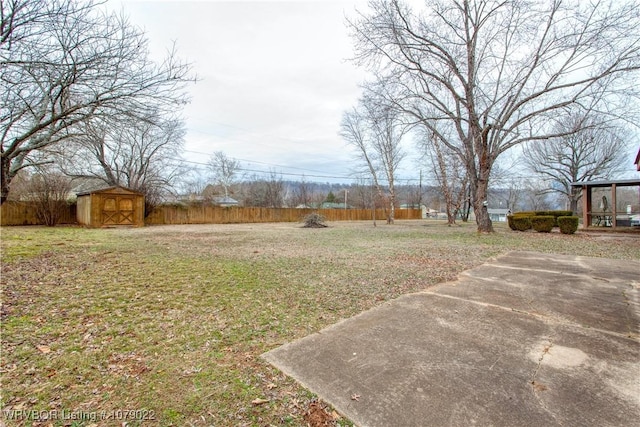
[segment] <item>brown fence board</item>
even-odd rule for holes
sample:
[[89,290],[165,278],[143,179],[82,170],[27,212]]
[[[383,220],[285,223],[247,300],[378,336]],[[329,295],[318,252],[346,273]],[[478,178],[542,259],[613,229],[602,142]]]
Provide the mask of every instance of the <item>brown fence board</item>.
[[[38,219],[36,213],[36,208],[33,202],[8,201],[0,206],[0,225],[40,225],[41,223]],[[76,205],[70,205],[64,213],[60,221],[61,224],[73,224],[77,222],[76,217]]]

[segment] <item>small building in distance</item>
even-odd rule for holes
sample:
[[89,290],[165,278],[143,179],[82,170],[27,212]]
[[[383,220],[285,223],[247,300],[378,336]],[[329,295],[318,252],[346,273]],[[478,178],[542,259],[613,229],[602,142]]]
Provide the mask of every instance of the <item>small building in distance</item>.
[[215,205],[222,207],[231,207],[238,206],[239,202],[236,200],[228,196],[224,196],[220,197],[214,197],[212,201]]
[[77,220],[79,224],[88,227],[136,226],[137,227],[144,226],[144,195],[138,192],[122,187],[110,187],[81,193],[77,193]]

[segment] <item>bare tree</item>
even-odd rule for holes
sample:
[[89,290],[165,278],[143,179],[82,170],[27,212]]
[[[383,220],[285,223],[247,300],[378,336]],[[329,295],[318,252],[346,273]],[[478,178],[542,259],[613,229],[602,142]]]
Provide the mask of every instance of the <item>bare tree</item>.
[[292,205],[295,207],[300,206],[309,207],[313,206],[314,201],[313,192],[314,194],[311,184],[306,181],[303,176],[301,181],[293,191],[292,200]]
[[441,132],[435,133],[429,128],[424,128],[423,136],[420,141],[419,145],[425,155],[429,160],[431,164],[431,168],[444,198],[448,225],[451,226],[455,224],[456,217],[464,211],[464,204],[468,191],[468,175],[466,169],[461,163],[455,154],[440,138],[445,133]]
[[60,172],[43,166],[39,166],[35,174],[31,176],[27,190],[31,199],[35,204],[36,212],[36,216],[42,224],[53,227],[61,220],[66,212],[69,208],[68,199],[71,188],[71,179]]
[[546,193],[559,193],[566,199],[570,210],[577,212],[579,201],[582,195],[579,187],[571,187],[572,182],[596,180],[609,178],[622,166],[626,159],[628,148],[628,133],[620,127],[610,123],[603,117],[591,117],[580,114],[573,114],[567,116],[557,124],[558,132],[566,135],[542,142],[536,141],[527,144],[526,159],[529,169],[539,176],[547,185]]
[[185,173],[177,180],[176,185],[178,188],[178,193],[188,197],[186,198],[195,198],[199,196],[204,196],[203,192],[206,188],[208,184],[208,180],[205,172],[198,168],[193,168]]
[[549,195],[546,191],[547,187],[543,183],[536,179],[532,179],[527,181],[523,194],[524,199],[523,202],[525,210],[535,211],[542,210],[548,210],[552,208],[552,204],[549,200]]
[[406,127],[402,122],[397,111],[373,98],[369,97],[361,100],[360,106],[344,114],[341,126],[341,134],[347,143],[355,148],[361,161],[370,173],[375,188],[380,198],[385,198],[380,175],[388,182],[388,201],[384,207],[388,208],[387,223],[393,223],[397,201],[397,197],[395,185],[397,171],[404,155],[401,145],[401,141],[406,131]]
[[93,117],[108,117],[133,108],[137,111],[154,110],[173,111],[186,102],[185,83],[194,79],[190,75],[190,65],[177,59],[174,51],[170,51],[162,64],[151,62],[144,33],[129,23],[125,17],[104,12],[100,4],[92,1],[64,0],[12,0],[0,2],[0,81],[1,203],[6,200],[12,179],[21,169],[41,163],[37,153],[78,135],[83,129],[77,125]]
[[239,161],[229,157],[223,151],[216,151],[210,158],[208,163],[209,169],[212,173],[213,177],[215,183],[223,187],[225,193],[225,197],[229,197],[229,189],[236,181],[241,165]]
[[144,118],[129,114],[114,117],[96,118],[78,125],[81,129],[81,136],[73,138],[59,154],[57,162],[61,164],[65,173],[73,177],[96,178],[111,186],[122,186],[143,193],[145,197],[146,212],[149,213],[172,189],[177,178],[182,175],[183,169],[180,156],[185,131],[181,120],[174,118],[166,118],[155,114]]
[[629,96],[636,96],[640,48],[639,3],[603,1],[590,2],[553,0],[546,2],[523,0],[434,0],[426,3],[425,11],[414,13],[400,0],[371,0],[369,12],[350,22],[356,49],[356,61],[370,70],[380,83],[377,94],[435,132],[442,128],[454,128],[457,134],[456,139],[440,138],[460,159],[468,171],[478,232],[491,232],[493,228],[486,207],[488,185],[494,161],[504,152],[527,141],[545,140],[570,134],[552,126],[555,118],[571,106],[584,109],[597,109],[607,114],[636,113],[629,108],[620,108]]
[[268,180],[257,176],[243,183],[244,191],[244,196],[243,205],[248,206],[279,208],[283,207],[286,194],[284,182],[274,171],[270,171]]
[[359,177],[355,179],[354,185],[353,183],[349,190],[349,197],[350,203],[358,209],[366,209],[372,207],[372,196],[373,190],[370,184],[371,180],[363,177]]
[[286,190],[282,177],[277,175],[273,170],[269,175],[269,179],[264,181],[265,187],[265,194],[264,205],[267,207],[280,208],[284,206],[286,197],[287,197]]

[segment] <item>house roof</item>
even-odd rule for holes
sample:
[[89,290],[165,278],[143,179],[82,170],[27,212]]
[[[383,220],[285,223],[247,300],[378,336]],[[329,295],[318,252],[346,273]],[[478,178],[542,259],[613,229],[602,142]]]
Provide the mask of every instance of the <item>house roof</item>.
[[77,196],[83,196],[96,193],[109,192],[115,192],[111,190],[122,190],[119,192],[124,193],[142,195],[142,193],[135,191],[125,187],[119,186],[112,186],[108,187],[104,187],[82,192],[77,193]]
[[510,209],[497,208],[493,209],[489,208],[491,209],[487,209],[487,212],[490,214],[496,214],[500,215],[501,214],[505,215],[509,213],[510,213]]
[[340,209],[351,208],[351,206],[347,204],[341,203],[328,202],[324,202],[320,205],[322,209]]
[[239,203],[237,200],[227,196],[221,196],[223,197],[218,197],[214,198],[214,202],[220,204],[237,204]]

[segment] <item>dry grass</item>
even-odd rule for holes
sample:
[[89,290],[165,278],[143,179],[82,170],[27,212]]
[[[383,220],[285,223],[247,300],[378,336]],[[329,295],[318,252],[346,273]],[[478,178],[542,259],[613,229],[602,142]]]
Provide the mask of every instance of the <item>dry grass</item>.
[[[2,385],[1,406],[4,411],[64,411],[68,414],[98,414],[102,411],[141,410],[137,413],[115,412],[117,417],[129,416],[127,425],[257,426],[278,425],[307,425],[317,418],[338,425],[350,425],[315,397],[259,358],[263,352],[306,335],[403,293],[418,291],[442,281],[454,279],[459,272],[514,249],[628,259],[640,259],[640,238],[634,236],[562,235],[512,232],[502,227],[493,235],[478,235],[473,225],[449,228],[439,222],[397,221],[395,225],[373,228],[369,222],[331,223],[327,229],[304,229],[298,224],[165,226],[130,229],[87,230],[76,228],[2,228]],[[121,420],[9,420],[5,412],[2,419],[7,425],[123,425]],[[136,417],[153,414],[155,419],[141,423]]]

